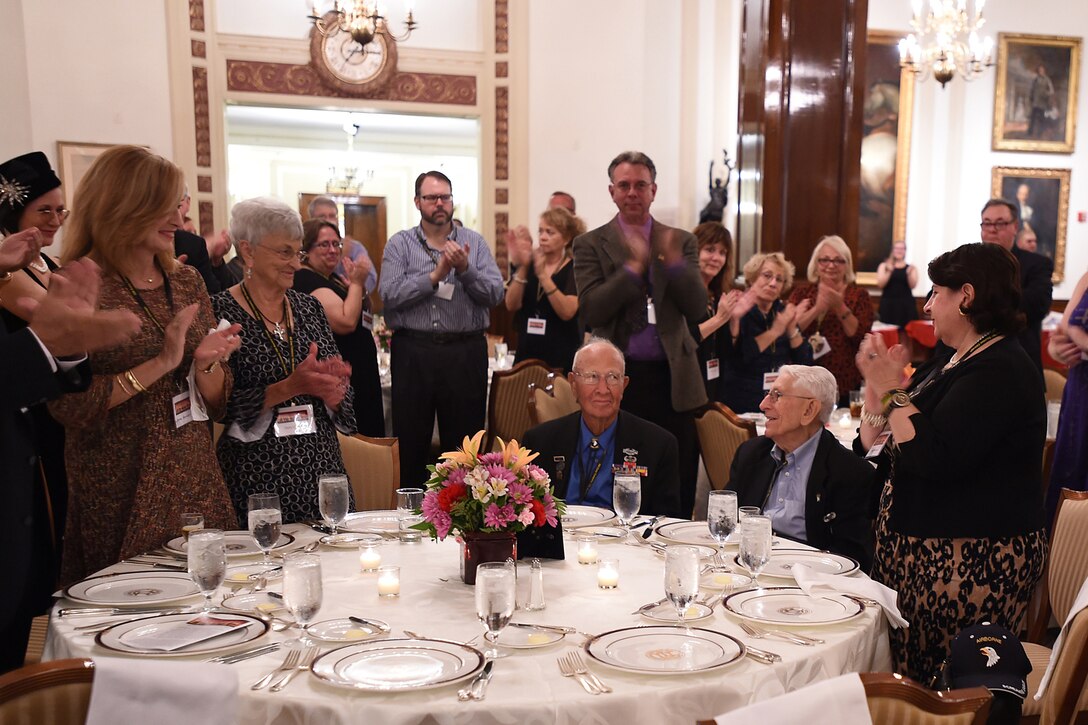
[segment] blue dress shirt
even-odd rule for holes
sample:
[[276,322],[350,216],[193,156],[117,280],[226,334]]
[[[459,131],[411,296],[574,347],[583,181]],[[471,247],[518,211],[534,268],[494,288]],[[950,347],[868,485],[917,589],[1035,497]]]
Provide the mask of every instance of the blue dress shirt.
[[777,473],[770,486],[768,499],[764,508],[764,514],[771,518],[773,530],[802,541],[807,540],[805,513],[807,484],[822,431],[822,426],[816,433],[793,451],[788,454],[776,445],[771,450],[771,455],[778,464]]
[[[613,505],[613,484],[612,465],[614,458],[614,444],[618,418],[601,435],[593,436],[584,421],[580,419],[580,433],[565,500],[569,504],[581,504],[606,508],[611,510]],[[581,484],[587,477],[593,477],[593,481],[583,500],[581,494]],[[599,448],[597,452],[590,450],[590,443],[594,436],[598,439]]]

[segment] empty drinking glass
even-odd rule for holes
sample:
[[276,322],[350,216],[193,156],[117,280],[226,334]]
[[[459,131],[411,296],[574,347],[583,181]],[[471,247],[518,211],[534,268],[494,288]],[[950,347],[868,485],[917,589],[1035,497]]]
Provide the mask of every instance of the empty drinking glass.
[[349,506],[349,483],[346,475],[338,474],[323,474],[318,478],[319,509],[324,521],[331,529],[331,534],[336,535],[338,526],[344,521],[347,515]]
[[283,588],[284,602],[300,626],[299,641],[308,645],[308,640],[304,635],[306,625],[313,621],[322,604],[323,594],[322,572],[320,560],[316,555],[297,553],[285,556],[283,568]]
[[684,626],[686,610],[697,597],[699,589],[699,550],[688,546],[669,546],[666,550],[664,585],[666,596],[676,609],[679,622]]
[[708,499],[707,519],[709,532],[719,546],[724,546],[736,527],[738,514],[737,499],[736,491],[710,491]]
[[421,508],[424,496],[424,490],[420,488],[401,488],[396,490],[397,500],[397,514],[398,526],[402,536],[407,532],[418,536],[420,532],[410,527],[422,522]]
[[216,529],[203,529],[191,533],[187,545],[187,563],[188,573],[205,597],[203,608],[204,613],[211,611],[212,607],[211,600],[225,578],[226,570],[226,560],[223,531]]
[[754,580],[769,562],[771,552],[772,530],[770,517],[765,516],[752,516],[745,518],[740,524],[741,538],[739,558],[741,563],[748,571]]
[[487,629],[486,639],[491,646],[484,654],[488,659],[492,659],[506,656],[496,649],[494,643],[511,618],[515,609],[516,595],[515,568],[508,562],[486,562],[479,565],[476,575],[475,592],[476,613]]
[[270,564],[269,553],[278,541],[281,533],[282,515],[278,494],[272,493],[251,494],[248,498],[248,527],[263,555],[263,564]]
[[637,475],[631,475],[615,474],[613,481],[613,506],[622,526],[629,527],[632,521],[639,511],[641,504],[641,477]]

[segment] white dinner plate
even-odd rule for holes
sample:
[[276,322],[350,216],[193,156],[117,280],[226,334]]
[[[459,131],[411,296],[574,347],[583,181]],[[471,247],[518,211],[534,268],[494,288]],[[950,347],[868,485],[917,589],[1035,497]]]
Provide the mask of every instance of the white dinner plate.
[[564,529],[578,529],[590,526],[596,526],[616,518],[615,512],[609,509],[582,505],[568,505],[565,512],[561,518]]
[[68,598],[79,603],[116,607],[158,605],[180,601],[200,594],[200,591],[187,572],[165,572],[133,572],[106,575],[85,580],[69,586],[63,594]]
[[752,578],[744,574],[735,572],[724,568],[713,568],[700,575],[700,587],[708,590],[715,591],[729,590],[734,591],[744,587],[751,586],[753,582]]
[[240,613],[225,614],[212,612],[212,616],[223,619],[246,620],[245,625],[225,634],[192,644],[174,651],[164,651],[141,648],[136,640],[139,636],[158,632],[165,628],[178,627],[199,614],[189,613],[160,615],[135,621],[121,622],[97,634],[95,642],[102,647],[115,652],[132,655],[148,655],[160,657],[178,657],[221,652],[251,642],[265,634],[269,628],[268,624],[253,616]]
[[564,640],[565,634],[556,630],[540,628],[525,624],[509,625],[502,630],[497,638],[493,638],[488,634],[483,635],[488,642],[493,642],[499,646],[514,649],[529,649],[548,646]]
[[379,535],[371,533],[347,532],[343,532],[333,535],[328,535],[322,536],[319,540],[322,545],[329,546],[334,548],[353,549],[358,549],[361,544],[368,542],[379,542],[384,539]]
[[350,513],[338,529],[345,532],[364,533],[399,533],[399,525],[396,510],[376,510]]
[[255,563],[232,566],[228,566],[224,582],[227,586],[253,586],[261,574],[265,575],[266,582],[281,579],[283,574],[281,565],[273,563],[269,564]]
[[311,666],[313,674],[318,680],[334,686],[366,691],[389,692],[435,688],[461,681],[473,676],[483,668],[485,659],[481,652],[469,646],[449,641],[420,639],[380,639],[337,648],[317,658]]
[[603,633],[587,640],[584,646],[587,655],[595,661],[610,667],[630,672],[647,674],[674,675],[709,671],[735,663],[745,655],[745,647],[741,642],[728,635],[708,629],[660,625],[624,628]]
[[[232,558],[263,555],[249,531],[225,531],[224,536],[224,546],[227,558]],[[164,548],[171,552],[183,557],[187,556],[187,542],[184,537],[176,537],[165,544]],[[281,533],[280,537],[273,547],[272,551],[280,550],[292,544],[295,539],[291,534]]]
[[854,600],[840,594],[830,594],[818,597],[809,596],[797,587],[767,587],[738,592],[726,598],[724,604],[726,611],[743,619],[759,623],[778,625],[820,625],[844,622],[862,613],[865,607]]
[[794,580],[792,569],[796,565],[801,563],[815,571],[826,574],[843,575],[850,574],[859,569],[858,562],[849,557],[827,552],[802,549],[780,549],[772,552],[769,562],[760,575]]
[[[656,607],[646,610],[641,610],[640,614],[648,619],[659,622],[674,624],[679,622],[675,606],[670,602],[664,602]],[[687,607],[684,621],[689,623],[703,620],[709,618],[713,615],[713,610],[703,604],[693,603]]]
[[389,631],[389,624],[379,620],[370,620],[381,626],[370,627],[354,622],[347,618],[339,618],[313,623],[305,628],[306,633],[315,638],[327,642],[338,643],[357,642],[383,635]]
[[[655,533],[663,539],[670,542],[689,545],[718,546],[717,542],[709,533],[706,521],[677,521],[661,525],[655,529]],[[740,541],[739,530],[735,530],[727,539],[724,545],[728,546],[739,547]],[[772,535],[772,546],[778,546],[781,542],[780,538]]]
[[574,535],[578,537],[593,536],[597,539],[598,543],[605,543],[622,541],[627,537],[628,533],[625,529],[619,527],[609,526],[585,526],[576,529]]
[[269,614],[282,610],[287,610],[285,603],[280,599],[275,598],[265,591],[261,591],[227,597],[222,601],[222,608],[237,612],[248,613],[259,612]]

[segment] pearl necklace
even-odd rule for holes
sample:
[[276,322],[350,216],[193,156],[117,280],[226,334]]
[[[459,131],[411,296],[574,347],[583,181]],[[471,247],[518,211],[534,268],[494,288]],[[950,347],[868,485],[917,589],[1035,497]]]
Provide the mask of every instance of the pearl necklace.
[[29,266],[40,273],[44,274],[49,272],[49,267],[39,253],[37,260],[29,262]]

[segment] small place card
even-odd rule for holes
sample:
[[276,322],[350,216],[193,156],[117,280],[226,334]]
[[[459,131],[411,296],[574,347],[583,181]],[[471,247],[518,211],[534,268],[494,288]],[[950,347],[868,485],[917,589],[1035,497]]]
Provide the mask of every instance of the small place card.
[[120,642],[147,650],[176,651],[190,645],[224,635],[249,625],[251,620],[241,619],[230,619],[206,615],[201,615],[187,621],[166,626],[139,627],[121,635]]

